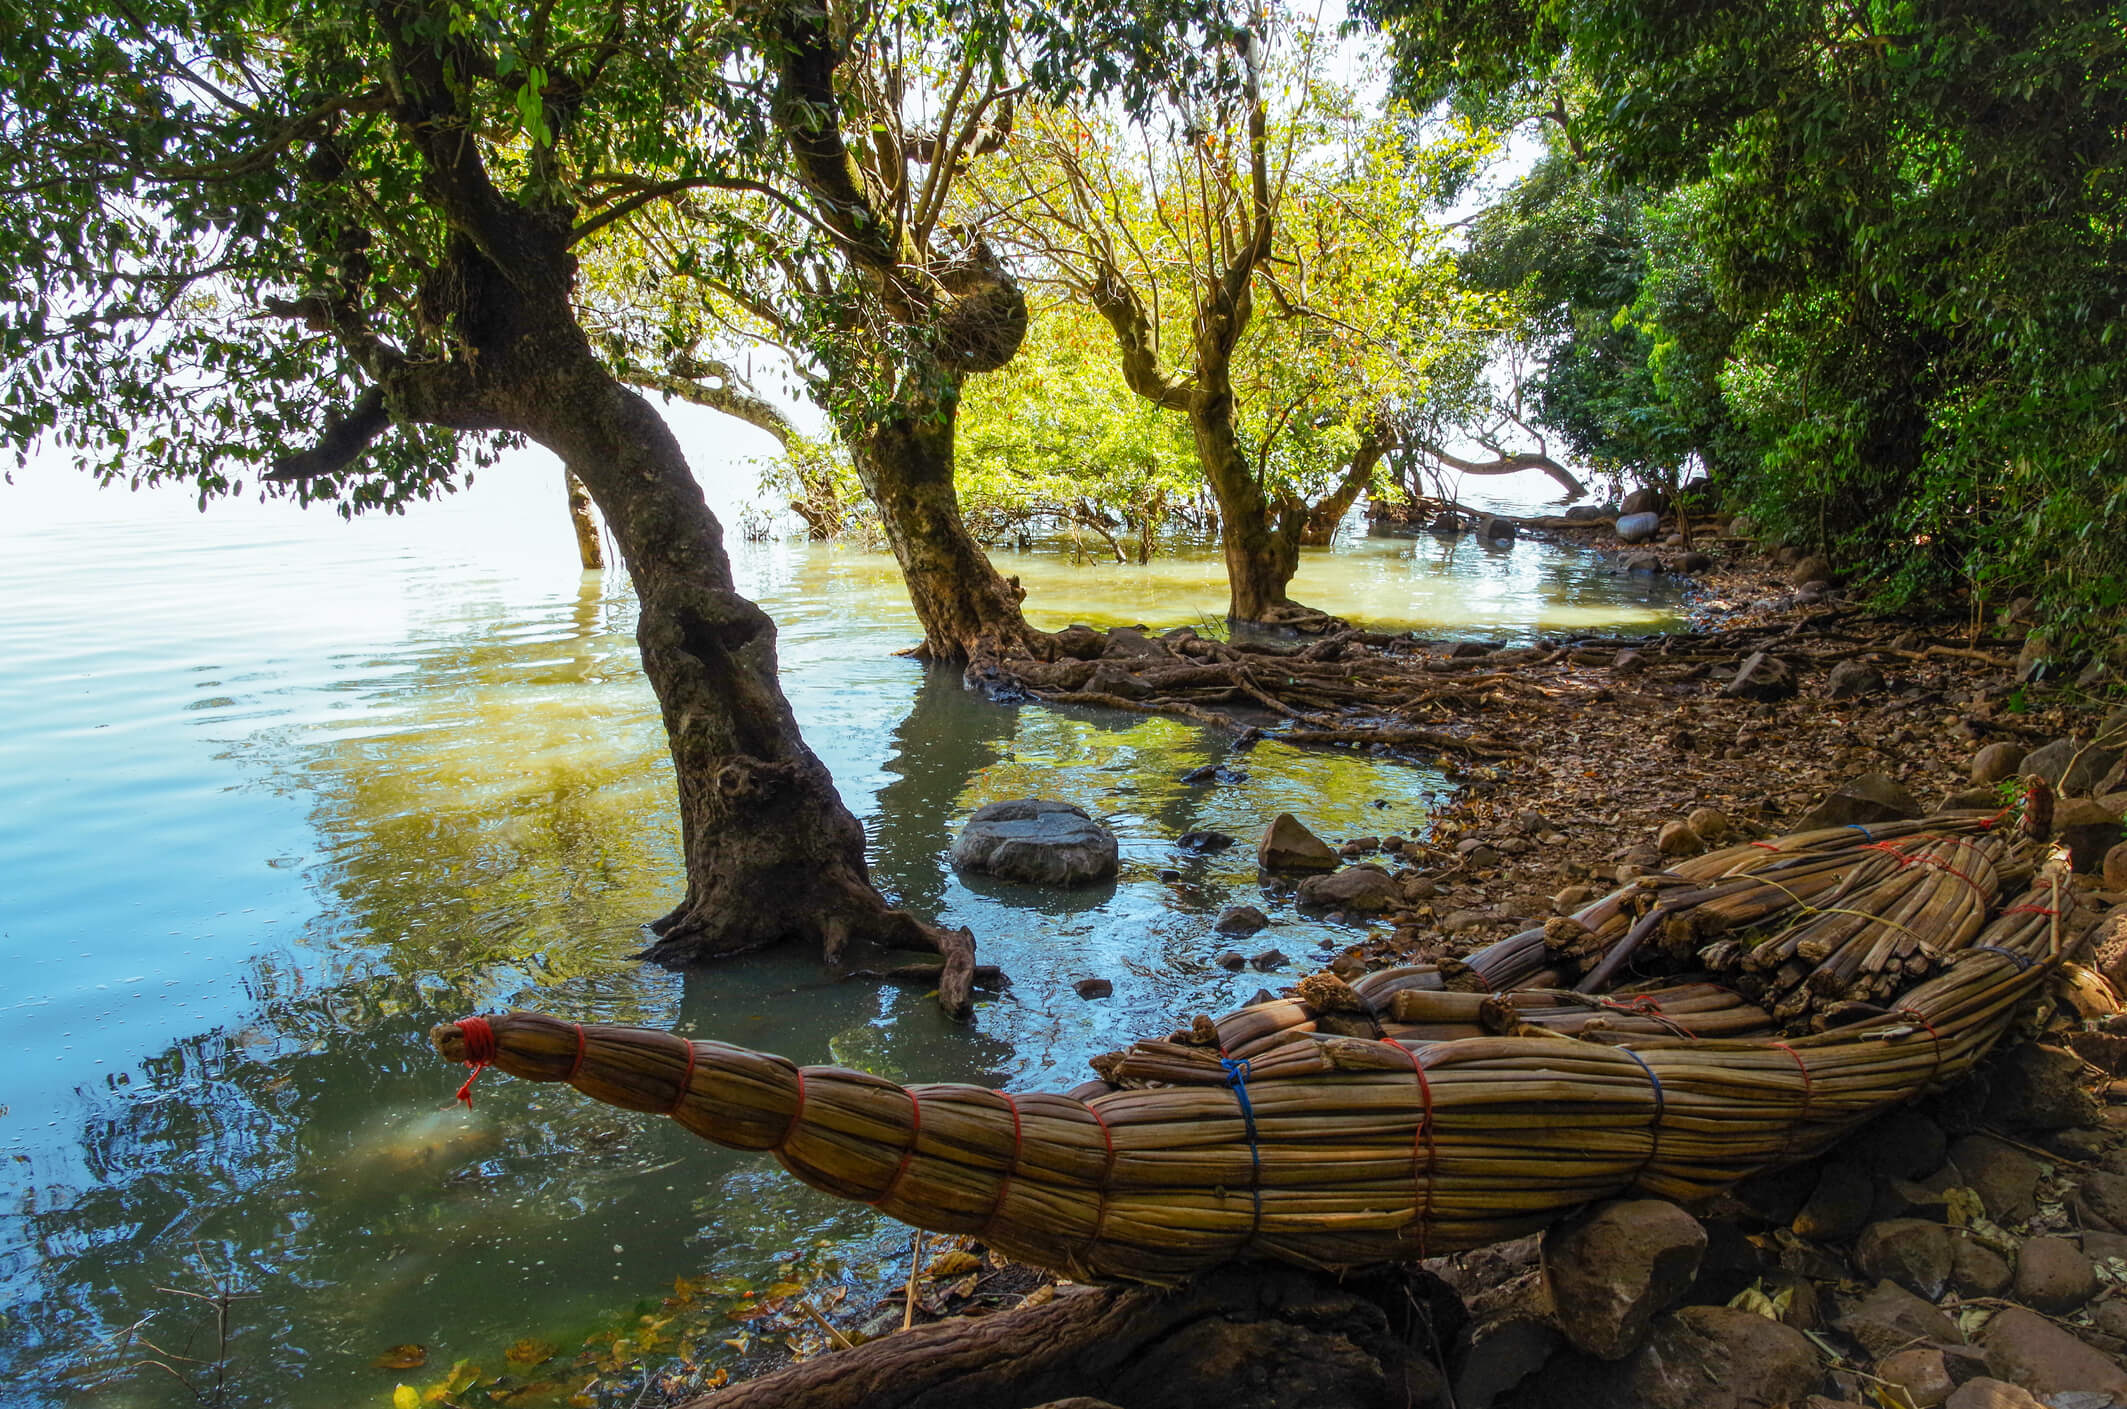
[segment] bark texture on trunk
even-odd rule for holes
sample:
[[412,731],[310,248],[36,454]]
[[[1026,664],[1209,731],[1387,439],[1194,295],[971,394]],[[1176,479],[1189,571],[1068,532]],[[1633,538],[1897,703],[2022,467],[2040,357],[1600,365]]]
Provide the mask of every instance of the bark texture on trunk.
[[1358,498],[1371,485],[1374,473],[1389,447],[1387,438],[1370,433],[1361,441],[1345,474],[1334,491],[1310,509],[1301,536],[1302,546],[1331,546],[1338,529]]
[[1198,458],[1219,507],[1221,545],[1229,583],[1229,617],[1236,621],[1263,623],[1320,615],[1290,600],[1287,590],[1298,566],[1298,551],[1306,518],[1305,506],[1277,500],[1266,494],[1240,443],[1231,394],[1199,394],[1188,408]]
[[928,415],[910,414],[888,418],[848,437],[858,476],[876,507],[925,635],[921,655],[930,660],[966,662],[1014,655],[1039,654],[1043,634],[1027,625],[1020,606],[1024,593],[1015,580],[1002,577],[967,528],[958,501],[954,475],[955,417],[949,405]]
[[636,585],[641,605],[638,632],[645,670],[659,701],[675,764],[688,883],[686,899],[652,927],[659,937],[647,957],[680,964],[794,941],[818,944],[829,963],[841,962],[851,941],[940,950],[948,961],[940,995],[950,1009],[965,1011],[973,969],[972,940],[932,928],[887,907],[870,882],[861,826],[841,803],[826,769],[803,741],[778,681],[774,623],[734,589],[720,529],[670,430],[646,400],[587,362],[534,436],[557,451],[598,500]]
[[1044,1306],[920,1327],[826,1355],[686,1403],[691,1409],[1017,1409],[1085,1396],[1125,1409],[1419,1409],[1448,1402],[1442,1361],[1454,1353],[1462,1331],[1461,1303],[1436,1278],[1417,1270],[1337,1280],[1292,1269],[1248,1267],[1172,1290],[1069,1289]]
[[605,565],[599,529],[592,512],[592,500],[575,473],[564,470],[565,489],[571,522],[578,548],[581,568],[585,571],[602,571]]

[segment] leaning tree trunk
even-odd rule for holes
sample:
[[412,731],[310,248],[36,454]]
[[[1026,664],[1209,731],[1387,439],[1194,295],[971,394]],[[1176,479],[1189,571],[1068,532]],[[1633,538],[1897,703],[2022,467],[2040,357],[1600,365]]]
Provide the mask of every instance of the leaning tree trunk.
[[1337,1278],[1277,1267],[1236,1267],[1176,1291],[1085,1288],[1064,1292],[1044,1306],[928,1325],[825,1355],[692,1401],[681,1409],[749,1409],[796,1405],[814,1409],[1018,1409],[1084,1396],[1125,1409],[1422,1409],[1448,1405],[1446,1364],[1460,1349],[1465,1314],[1454,1294],[1430,1274],[1416,1269]]
[[580,565],[584,571],[602,571],[605,565],[598,526],[592,514],[592,501],[582,483],[574,473],[564,470],[565,488],[570,517],[579,552]]
[[1361,440],[1343,477],[1331,493],[1308,510],[1300,541],[1303,546],[1330,547],[1345,516],[1370,485],[1375,471],[1387,448],[1386,440],[1370,434]]
[[1233,421],[1230,395],[1207,395],[1191,412],[1192,431],[1199,461],[1219,507],[1221,544],[1229,583],[1229,619],[1241,622],[1272,623],[1318,614],[1292,601],[1286,592],[1297,569],[1303,514],[1282,511],[1270,501],[1241,447]]
[[877,508],[925,636],[922,655],[931,660],[965,662],[1037,651],[1042,635],[1027,624],[1019,604],[1025,595],[1016,580],[1002,577],[969,532],[960,510],[954,476],[955,415],[950,396],[939,406],[906,409],[845,436],[860,480]]
[[652,928],[659,937],[647,957],[678,964],[796,941],[819,944],[828,962],[838,962],[851,940],[941,951],[947,960],[939,996],[950,1011],[965,1011],[973,969],[972,941],[964,932],[946,933],[887,907],[869,880],[862,828],[837,796],[826,768],[804,743],[778,681],[774,625],[766,614],[735,591],[719,525],[669,428],[648,402],[586,359],[541,395],[534,437],[556,451],[590,491],[615,538],[641,600],[638,637],[646,674],[658,698],[677,774],[687,878],[686,899]]

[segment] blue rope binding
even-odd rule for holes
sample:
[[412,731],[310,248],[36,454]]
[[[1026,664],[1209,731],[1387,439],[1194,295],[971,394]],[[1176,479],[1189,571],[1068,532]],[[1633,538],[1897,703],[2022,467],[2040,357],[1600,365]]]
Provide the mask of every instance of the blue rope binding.
[[1261,1185],[1262,1173],[1257,1133],[1247,1086],[1250,1062],[1246,1059],[1221,1058],[1221,1064],[1228,1077],[1228,1085],[1234,1090],[1243,1117],[1250,1150],[1253,1172],[1251,1187],[1253,1218],[1248,1240],[1252,1240],[1261,1223],[1262,1205]]

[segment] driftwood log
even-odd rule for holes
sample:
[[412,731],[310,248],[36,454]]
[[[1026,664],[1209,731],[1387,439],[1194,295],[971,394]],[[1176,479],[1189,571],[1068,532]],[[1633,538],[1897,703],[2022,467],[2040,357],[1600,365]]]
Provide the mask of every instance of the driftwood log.
[[928,1325],[812,1359],[694,1400],[685,1409],[1023,1409],[1083,1398],[1125,1409],[1417,1409],[1448,1402],[1445,1388],[1464,1341],[1463,1311],[1453,1293],[1423,1269],[1405,1269],[1338,1279],[1285,1266],[1240,1267],[1171,1292],[1145,1288],[1067,1288],[1046,1305]]

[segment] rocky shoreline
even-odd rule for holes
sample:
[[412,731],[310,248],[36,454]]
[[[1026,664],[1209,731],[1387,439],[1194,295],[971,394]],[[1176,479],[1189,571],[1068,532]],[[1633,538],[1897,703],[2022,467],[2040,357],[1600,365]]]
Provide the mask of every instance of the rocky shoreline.
[[[1344,640],[1338,651],[1393,655],[1397,674],[1441,682],[1439,738],[1465,735],[1498,745],[1460,763],[1457,792],[1422,837],[1317,838],[1295,817],[1271,820],[1258,847],[1268,893],[1372,928],[1331,962],[1342,973],[1419,960],[1442,962],[1574,910],[1598,892],[1711,846],[1796,830],[2003,804],[2020,778],[2041,777],[2075,867],[2079,906],[2099,917],[2084,962],[1982,1075],[1879,1121],[1822,1159],[1757,1177],[1695,1214],[1651,1199],[1605,1203],[1545,1235],[1427,1263],[1408,1275],[1449,1296],[1451,1343],[1433,1346],[1435,1403],[1463,1408],[1906,1405],[1911,1409],[2090,1409],[2127,1401],[2127,1084],[2127,1026],[2113,984],[2127,990],[2127,709],[2103,709],[2104,664],[2053,680],[2011,614],[1963,626],[1871,615],[1843,600],[1828,563],[1764,551],[1714,524],[1653,562],[1606,523],[1542,528],[1616,553],[1621,571],[1695,569],[1700,585],[1692,630],[1649,639],[1497,645]],[[949,1239],[847,1339],[895,1333],[905,1323],[1037,1306],[1080,1289]],[[1215,927],[1222,938],[1264,930],[1268,916],[1236,906]],[[1090,654],[1166,668],[1137,638]],[[1406,717],[1383,731],[1400,752],[1412,731]],[[1351,723],[1340,744],[1366,747],[1365,726]]]

